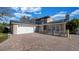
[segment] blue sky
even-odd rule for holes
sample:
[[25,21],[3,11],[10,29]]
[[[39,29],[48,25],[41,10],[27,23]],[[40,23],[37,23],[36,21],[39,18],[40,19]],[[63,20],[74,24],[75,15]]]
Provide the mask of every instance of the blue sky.
[[[37,15],[33,15],[34,17],[38,17],[49,16],[55,16],[55,15],[60,13],[61,14],[71,14],[72,12],[76,12],[76,10],[79,10],[79,8],[77,7],[43,7],[41,11],[42,14]],[[76,15],[73,16],[77,16],[79,13],[78,11],[78,14],[77,15]],[[60,16],[61,16],[61,15],[60,14]]]
[[[6,17],[10,20],[18,20],[23,16],[27,16],[31,18],[40,18],[46,16],[50,16],[53,18],[51,19],[58,20],[59,20],[65,17],[66,14],[69,14],[70,15],[70,19],[75,18],[79,18],[79,7],[3,7],[5,8],[0,7],[0,12],[4,12],[4,11],[12,14],[13,15],[15,16],[11,17]],[[7,10],[9,11],[6,11]]]

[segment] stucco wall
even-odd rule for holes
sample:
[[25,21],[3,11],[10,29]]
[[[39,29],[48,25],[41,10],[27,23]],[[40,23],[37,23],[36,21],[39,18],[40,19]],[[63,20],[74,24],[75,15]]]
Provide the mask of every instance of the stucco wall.
[[17,34],[17,26],[19,25],[14,24],[12,26],[11,24],[11,29],[13,34]]

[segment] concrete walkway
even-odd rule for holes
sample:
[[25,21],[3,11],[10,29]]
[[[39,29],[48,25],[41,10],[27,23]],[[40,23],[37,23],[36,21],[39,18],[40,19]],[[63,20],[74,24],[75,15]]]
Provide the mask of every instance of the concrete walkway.
[[29,34],[25,34],[17,35],[13,35],[8,39],[5,41],[1,43],[0,44],[0,51],[74,51],[72,50],[76,51],[74,50],[79,50],[79,35],[72,35],[72,38],[70,39],[62,37],[54,36],[39,34],[35,33],[31,33]]

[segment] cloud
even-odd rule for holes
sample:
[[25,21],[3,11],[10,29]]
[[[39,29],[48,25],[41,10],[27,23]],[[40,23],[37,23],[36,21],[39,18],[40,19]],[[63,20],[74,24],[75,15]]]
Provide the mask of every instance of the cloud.
[[41,11],[41,8],[39,7],[30,7],[25,9],[27,9],[27,12],[37,12]]
[[19,20],[15,17],[11,17],[10,20]]
[[60,11],[60,12],[52,16],[51,17],[56,20],[64,19],[67,12],[65,11]]
[[31,17],[32,15],[32,13],[37,14],[41,14],[41,9],[43,8],[39,7],[12,7],[12,9],[16,11],[14,14],[16,17],[20,18],[22,16],[27,16]]
[[72,12],[71,12],[70,16],[79,15],[79,9],[76,10]]
[[53,18],[60,17],[64,17],[66,14],[67,13],[62,11],[58,13],[51,17]]
[[33,14],[42,14],[42,12],[36,12]]
[[11,8],[18,12],[23,12],[21,13],[27,12],[32,13],[33,12],[37,12],[41,11],[42,8],[40,7],[13,7]]
[[31,17],[32,15],[31,14],[21,13],[14,13],[15,16],[19,18],[22,16],[27,16]]
[[19,9],[19,7],[12,7],[13,10],[18,11]]

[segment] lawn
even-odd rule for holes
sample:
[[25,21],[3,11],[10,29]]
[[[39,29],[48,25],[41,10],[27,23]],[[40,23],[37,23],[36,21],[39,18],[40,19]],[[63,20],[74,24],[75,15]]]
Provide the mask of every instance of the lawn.
[[2,33],[0,33],[0,43],[4,41],[8,38],[8,34]]

